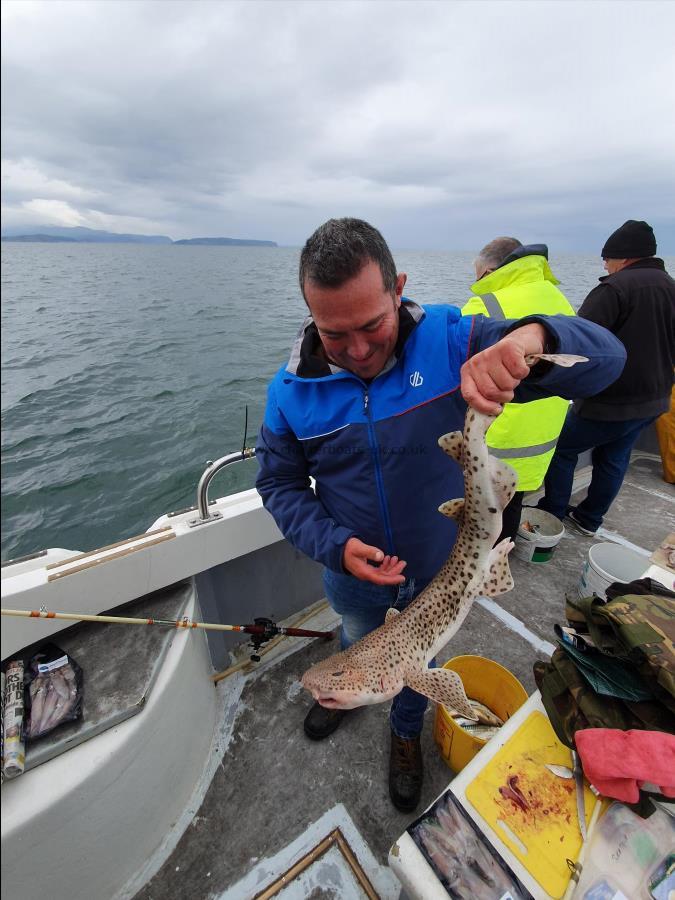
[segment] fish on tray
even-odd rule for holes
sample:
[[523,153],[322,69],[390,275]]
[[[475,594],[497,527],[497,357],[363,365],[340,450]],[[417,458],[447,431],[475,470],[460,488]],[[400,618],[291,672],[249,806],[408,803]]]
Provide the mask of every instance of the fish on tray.
[[[514,545],[508,538],[494,546],[502,527],[502,513],[516,490],[517,478],[513,468],[489,454],[485,434],[496,417],[468,408],[463,432],[448,433],[439,439],[439,446],[463,468],[465,496],[445,502],[438,508],[441,513],[456,520],[459,526],[457,537],[449,557],[432,581],[405,610],[388,609],[384,624],[348,648],[316,664],[303,674],[302,684],[322,706],[334,709],[347,709],[383,702],[394,697],[406,686],[476,722],[479,717],[467,697],[460,677],[453,671],[443,668],[428,669],[428,665],[459,629],[478,596],[496,597],[512,589],[513,582],[508,563],[508,554]],[[526,362],[531,366],[541,359],[564,366],[586,361],[585,357],[555,354],[527,356]]]
[[410,830],[413,840],[421,847],[452,897],[458,900],[491,900],[508,897],[518,900],[524,896],[513,879],[493,855],[486,844],[459,811],[448,792],[445,797],[436,802],[431,811]]

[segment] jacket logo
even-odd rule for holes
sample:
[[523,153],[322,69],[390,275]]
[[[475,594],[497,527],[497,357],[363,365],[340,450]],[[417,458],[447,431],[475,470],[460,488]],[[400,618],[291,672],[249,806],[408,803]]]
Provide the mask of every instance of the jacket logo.
[[415,371],[412,375],[411,373],[409,380],[412,387],[419,387],[423,384],[424,380],[423,376],[421,375],[419,371]]

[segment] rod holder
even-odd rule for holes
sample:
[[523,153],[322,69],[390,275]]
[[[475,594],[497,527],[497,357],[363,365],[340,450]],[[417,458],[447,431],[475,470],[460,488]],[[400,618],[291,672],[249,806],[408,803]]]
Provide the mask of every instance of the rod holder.
[[244,448],[243,450],[231,453],[209,464],[199,480],[197,491],[197,501],[198,517],[188,521],[189,527],[195,527],[222,518],[222,513],[215,511],[209,514],[208,488],[213,477],[226,466],[255,457],[255,448]]

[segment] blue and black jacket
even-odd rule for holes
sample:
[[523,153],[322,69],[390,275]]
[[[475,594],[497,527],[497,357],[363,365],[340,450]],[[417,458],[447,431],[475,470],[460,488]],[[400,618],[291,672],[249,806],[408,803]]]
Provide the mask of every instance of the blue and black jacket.
[[549,331],[551,351],[589,356],[589,363],[568,368],[541,364],[518,386],[515,399],[520,402],[555,395],[570,399],[595,394],[619,376],[625,361],[624,347],[607,330],[592,323],[565,316],[533,316],[516,321],[499,321],[481,316],[463,317],[458,309],[444,305],[419,306],[404,298],[399,311],[399,339],[394,353],[384,371],[368,384],[352,373],[327,363],[319,352],[320,340],[312,318],[306,320],[297,338],[288,365],[279,371],[269,386],[266,412],[256,449],[260,469],[256,484],[265,506],[289,542],[310,557],[340,573],[345,543],[352,535],[408,562],[404,574],[424,583],[434,576],[445,560],[456,536],[456,524],[436,510],[443,501],[464,496],[462,469],[437,446],[440,435],[463,428],[466,405],[460,391],[460,368],[468,357],[493,344],[515,327],[537,320]]

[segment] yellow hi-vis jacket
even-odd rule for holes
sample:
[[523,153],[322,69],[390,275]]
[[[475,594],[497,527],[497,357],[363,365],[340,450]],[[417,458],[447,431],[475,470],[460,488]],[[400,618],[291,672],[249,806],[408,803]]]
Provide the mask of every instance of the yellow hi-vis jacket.
[[[509,402],[487,432],[487,441],[491,454],[503,459],[517,471],[519,491],[533,491],[541,486],[548,468],[569,407],[568,401],[557,396],[521,404]],[[576,315],[563,293],[556,286],[559,282],[553,275],[545,256],[533,255],[517,259],[495,270],[472,285],[474,294],[461,310],[463,315],[483,314],[497,318],[515,319],[534,314],[556,315]]]

